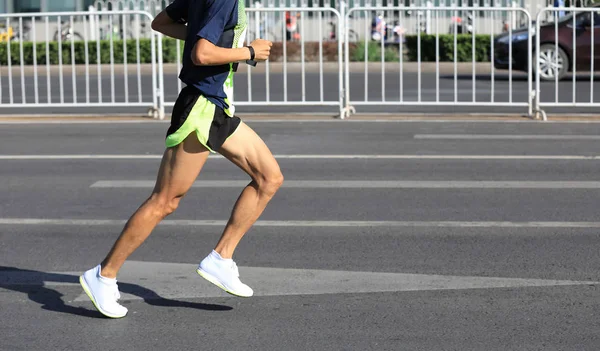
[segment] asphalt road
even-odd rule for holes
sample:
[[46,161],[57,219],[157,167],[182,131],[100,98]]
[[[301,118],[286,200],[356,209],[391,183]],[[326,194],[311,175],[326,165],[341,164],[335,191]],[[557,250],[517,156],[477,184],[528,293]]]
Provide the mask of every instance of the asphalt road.
[[[350,75],[350,98],[358,112],[409,113],[501,113],[526,114],[528,109],[522,106],[514,107],[499,105],[512,103],[525,104],[530,96],[526,75],[516,71],[511,79],[507,71],[496,71],[493,75],[478,68],[474,76],[466,65],[462,65],[455,78],[453,67],[443,67],[438,76],[430,66],[420,75],[411,69],[400,74],[398,67],[389,65],[385,71],[372,65],[365,77],[364,68],[355,65]],[[240,112],[253,113],[257,112],[274,113],[317,112],[334,114],[340,111],[337,107],[319,106],[319,101],[339,102],[339,77],[335,70],[326,69],[322,75],[317,71],[308,69],[303,83],[302,76],[297,67],[287,73],[287,83],[280,69],[274,69],[267,77],[264,68],[253,72],[249,77],[246,72],[239,72],[235,77],[236,98],[239,102]],[[144,72],[137,78],[134,66],[130,67],[126,83],[124,74],[119,72],[112,81],[108,74],[109,68],[105,65],[99,87],[96,68],[92,66],[89,80],[80,72],[76,72],[74,84],[70,67],[65,67],[62,83],[59,74],[51,75],[49,84],[47,76],[41,73],[38,78],[38,102],[43,103],[50,101],[67,103],[87,101],[88,93],[90,102],[142,102],[146,106],[152,106],[152,74]],[[575,80],[567,79],[557,85],[553,82],[542,82],[541,101],[567,103],[574,100],[580,103],[600,102],[600,85],[597,79],[592,80],[589,75],[578,75]],[[114,113],[127,113],[142,114],[146,112],[146,107],[82,108],[43,107],[12,108],[8,106],[0,110],[4,114],[71,113],[91,114]],[[11,102],[8,92],[13,90],[13,103],[21,103],[24,95],[26,103],[35,103],[35,81],[31,72],[25,73],[23,86],[20,73],[13,76],[12,89],[5,71],[0,79],[1,94],[0,101],[4,105]],[[165,98],[169,113],[179,91],[176,66],[168,66],[165,71]],[[595,113],[594,107],[544,107],[550,113]],[[292,102],[308,101],[307,106],[277,107],[265,103],[260,106],[243,106],[245,102],[281,102],[286,100]],[[469,103],[474,101],[481,103],[497,102],[498,106],[482,107],[457,106],[456,103]],[[386,106],[383,102],[393,104]]]
[[276,155],[287,181],[235,253],[242,277],[257,293],[250,299],[232,298],[195,275],[194,267],[211,249],[243,184],[247,177],[221,157],[212,157],[177,212],[160,225],[120,272],[119,285],[130,314],[122,320],[105,320],[93,308],[76,281],[79,274],[100,261],[113,242],[126,219],[148,195],[159,163],[167,124],[161,122],[84,124],[74,121],[63,123],[2,124],[0,128],[0,285],[0,350],[86,349],[169,350],[198,349],[275,350],[596,350],[600,341],[599,232],[600,123],[473,122],[250,122]]

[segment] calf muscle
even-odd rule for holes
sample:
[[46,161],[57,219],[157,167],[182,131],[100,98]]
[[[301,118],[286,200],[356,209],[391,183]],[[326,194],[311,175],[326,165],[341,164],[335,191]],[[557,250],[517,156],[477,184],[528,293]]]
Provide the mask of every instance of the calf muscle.
[[215,249],[223,258],[231,258],[237,246],[245,234],[260,216],[283,182],[283,177],[279,165],[266,145],[255,132],[242,122],[237,132],[224,145],[220,153],[243,170],[252,178],[252,182],[245,187],[234,206],[229,220]]

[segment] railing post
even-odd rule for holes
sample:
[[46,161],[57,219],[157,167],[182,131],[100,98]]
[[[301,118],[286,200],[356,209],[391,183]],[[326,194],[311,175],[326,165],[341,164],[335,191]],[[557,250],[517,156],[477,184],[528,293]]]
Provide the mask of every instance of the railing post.
[[[261,38],[260,27],[260,13],[261,12],[257,11],[253,14],[255,14],[255,38],[252,38],[253,40],[259,38]],[[262,3],[260,1],[256,1],[255,3],[254,1],[254,7],[257,8],[257,9],[262,7]]]
[[[97,39],[96,34],[97,30],[96,29],[98,19],[97,16],[92,15],[91,14],[89,18],[90,34],[90,39],[91,41],[95,41]],[[89,6],[88,9],[89,12],[92,13],[96,11],[96,8],[93,6]]]
[[[517,19],[513,11],[513,14],[511,24],[510,24],[512,29],[514,29],[518,27],[516,21],[517,23]],[[513,1],[511,4],[513,9],[517,9],[520,8],[520,7],[516,1]]]
[[[340,9],[339,30],[337,34],[338,40],[342,44],[337,46],[342,48],[338,54],[343,56],[344,67],[346,79],[348,76],[348,69],[349,60],[348,55],[349,51],[348,44],[347,18],[346,13],[346,1],[340,1]],[[340,89],[340,119],[345,119],[348,112],[349,102],[348,86],[349,82],[341,76],[339,87]]]
[[163,120],[165,116],[165,104],[164,73],[163,50],[163,38],[162,34],[157,35],[158,43],[158,119]]
[[[427,35],[431,34],[431,27],[432,19],[431,12],[429,9],[426,13],[425,20],[426,21],[425,26],[425,31]],[[434,5],[432,1],[427,1],[427,7],[430,8],[434,8]]]
[[[534,119],[541,119],[545,122],[547,119],[546,113],[541,109],[540,104],[541,90],[540,81],[539,66],[539,62],[540,40],[539,35],[536,35],[535,45],[535,68],[531,68],[530,74],[535,74],[535,88],[533,93],[534,115]],[[547,10],[543,9],[536,15],[535,34],[539,33],[540,27],[540,20],[543,14]],[[530,58],[530,63],[534,59]],[[530,50],[532,53],[534,50]]]

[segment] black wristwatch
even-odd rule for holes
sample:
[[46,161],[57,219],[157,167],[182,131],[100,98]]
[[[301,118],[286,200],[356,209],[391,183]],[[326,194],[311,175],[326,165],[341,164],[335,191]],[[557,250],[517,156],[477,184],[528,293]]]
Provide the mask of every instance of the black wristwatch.
[[258,63],[254,60],[255,58],[255,52],[253,47],[251,46],[245,46],[249,49],[250,53],[250,59],[246,61],[247,64],[255,67],[257,64]]

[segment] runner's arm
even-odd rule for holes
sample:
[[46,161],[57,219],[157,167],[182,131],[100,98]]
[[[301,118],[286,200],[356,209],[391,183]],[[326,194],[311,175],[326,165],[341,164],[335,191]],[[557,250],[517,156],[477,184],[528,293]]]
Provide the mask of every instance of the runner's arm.
[[168,15],[165,9],[156,16],[152,22],[152,29],[165,35],[169,37],[181,40],[185,40],[187,35],[187,28],[186,24],[179,22],[174,20]]
[[192,51],[191,59],[195,65],[204,66],[220,65],[243,61],[249,60],[251,57],[250,51],[247,47],[239,48],[223,48],[215,45],[209,41],[201,37],[196,43]]

